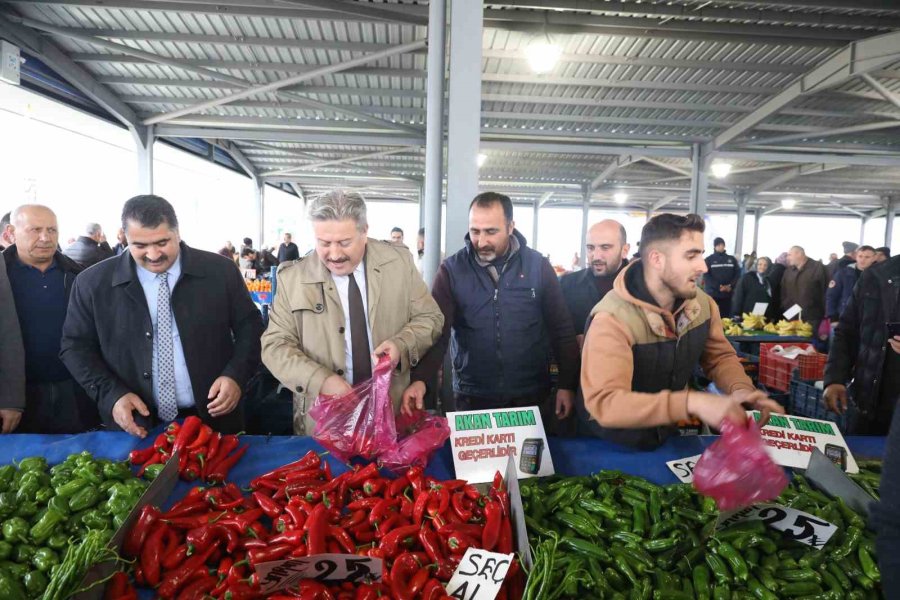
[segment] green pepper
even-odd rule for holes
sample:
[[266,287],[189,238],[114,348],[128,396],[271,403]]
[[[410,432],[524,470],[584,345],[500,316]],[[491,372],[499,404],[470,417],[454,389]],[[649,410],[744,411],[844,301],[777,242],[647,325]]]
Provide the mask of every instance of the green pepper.
[[55,488],[56,495],[63,498],[69,498],[73,496],[78,492],[90,485],[88,481],[81,479],[72,479],[62,485]]
[[102,483],[103,479],[102,471],[99,465],[95,463],[90,463],[79,467],[74,470],[73,475],[79,479],[83,479],[93,484],[98,485]]
[[46,548],[39,548],[34,554],[31,560],[31,562],[35,568],[42,572],[49,572],[52,568],[60,563],[59,555],[54,550],[44,547]]
[[106,479],[118,480],[123,481],[132,477],[131,469],[125,462],[111,462],[102,466],[102,476]]
[[112,528],[116,531],[122,527],[128,519],[129,513],[117,513],[112,516]]
[[739,554],[735,548],[726,542],[720,542],[713,550],[724,559],[728,564],[736,580],[746,582],[749,574],[747,564],[743,557]]
[[564,536],[559,539],[560,546],[565,546],[578,553],[589,558],[594,558],[604,562],[610,562],[610,557],[608,552],[604,549],[583,539]]
[[66,514],[49,507],[39,521],[31,528],[30,533],[32,540],[37,544],[43,544],[55,530],[59,524],[66,520]]
[[105,509],[109,514],[128,513],[132,509],[139,499],[139,496],[131,489],[121,483],[117,483],[111,488],[109,497],[105,505]]
[[94,463],[95,459],[91,453],[85,450],[80,453],[76,455],[72,455],[71,458],[73,458],[75,466],[80,467]]
[[47,504],[48,510],[51,509],[63,514],[63,515],[68,516],[70,512],[68,506],[68,500],[61,496],[53,496]]
[[845,537],[843,543],[837,548],[832,551],[831,556],[833,560],[839,561],[846,557],[856,550],[859,544],[862,533],[862,529],[852,525],[847,528]]
[[725,584],[730,583],[732,579],[727,567],[720,557],[710,552],[707,552],[704,557],[718,584]]
[[91,509],[82,516],[82,523],[89,529],[94,529],[99,530],[108,529],[110,526],[110,518],[101,513],[101,511],[97,509]]
[[46,575],[40,571],[31,571],[24,577],[23,581],[26,592],[31,598],[40,598],[50,583]]
[[0,540],[0,561],[4,561],[9,559],[12,555],[13,551],[13,545],[9,542],[4,540]]
[[16,516],[28,519],[38,514],[39,510],[37,503],[32,501],[24,501],[18,504],[15,514]]
[[149,481],[152,481],[156,479],[165,467],[165,464],[154,464],[147,467],[144,472],[143,477]]
[[878,568],[868,551],[861,546],[858,550],[858,556],[864,575],[875,582],[879,582],[881,578],[879,569]]
[[27,598],[26,592],[18,578],[13,577],[12,574],[0,574],[0,598],[7,600],[26,600]]
[[13,515],[15,512],[18,506],[14,492],[4,492],[0,494],[0,518],[5,518]]
[[34,556],[38,548],[30,544],[22,543],[16,546],[14,553],[13,560],[18,563],[22,564],[26,564],[30,562]]
[[39,456],[22,459],[18,464],[19,471],[38,471],[43,472],[48,469],[48,464],[45,458],[40,456]]
[[0,530],[2,530],[3,538],[8,542],[26,542],[29,529],[28,523],[22,517],[13,517],[4,521]]
[[46,541],[46,546],[55,550],[65,550],[69,545],[69,537],[64,533],[60,531],[52,534]]
[[848,591],[852,590],[853,586],[847,575],[844,572],[835,562],[829,562],[826,567],[829,573],[837,579],[843,589]]
[[793,582],[782,584],[779,591],[780,597],[795,597],[804,596],[822,593],[822,588],[818,583],[807,581],[801,581],[799,582]]
[[76,512],[95,506],[100,501],[102,494],[98,488],[92,486],[88,486],[76,492],[73,496],[69,498],[69,507],[71,511]]
[[17,472],[17,468],[12,465],[5,465],[0,467],[0,487],[5,486],[8,488],[13,482]]

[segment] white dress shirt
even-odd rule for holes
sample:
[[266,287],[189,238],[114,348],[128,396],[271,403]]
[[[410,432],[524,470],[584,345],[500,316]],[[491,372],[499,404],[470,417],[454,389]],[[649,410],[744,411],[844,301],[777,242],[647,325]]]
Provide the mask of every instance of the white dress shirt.
[[[345,346],[345,359],[346,365],[344,375],[345,380],[352,385],[353,381],[353,371],[352,338],[349,311],[349,275],[336,275],[332,273],[332,278],[336,286],[345,318],[344,336]],[[353,275],[360,292],[364,309],[367,317],[366,322],[370,355],[373,350],[373,344],[371,328],[368,318],[367,283],[365,269],[365,261],[361,261],[354,271]]]
[[[147,270],[136,262],[136,271],[147,301],[154,332],[153,341],[152,380],[154,402],[158,399],[158,383],[159,379],[158,354],[158,323],[157,314],[159,279],[157,274]],[[195,402],[189,374],[177,324],[173,313],[171,317],[174,360],[175,392],[176,401],[178,408],[189,408],[195,406]],[[171,294],[181,275],[181,255],[169,269],[167,283]]]

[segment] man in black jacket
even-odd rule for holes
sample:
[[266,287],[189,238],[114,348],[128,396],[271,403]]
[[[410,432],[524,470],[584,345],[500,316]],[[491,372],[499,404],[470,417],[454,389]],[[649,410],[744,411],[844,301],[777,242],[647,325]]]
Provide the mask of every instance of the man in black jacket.
[[296,244],[292,242],[292,233],[285,233],[283,243],[279,246],[277,258],[278,263],[299,259],[299,250]]
[[588,232],[585,250],[589,267],[582,270],[567,274],[560,278],[560,286],[571,316],[580,348],[583,342],[587,319],[595,305],[613,288],[614,281],[624,266],[628,264],[627,258],[630,252],[630,246],[627,242],[625,228],[616,220],[605,220],[592,225]]
[[77,275],[83,270],[81,266],[58,251],[58,229],[56,216],[47,206],[25,205],[13,211],[14,244],[4,251],[3,258],[8,273],[23,342],[25,362],[25,405],[18,431],[22,433],[77,433],[97,427],[100,422],[96,407],[59,358],[61,336],[69,299]]
[[739,263],[733,256],[726,254],[726,246],[723,238],[717,237],[714,241],[714,253],[706,258],[707,272],[704,277],[704,289],[715,301],[719,308],[720,315],[731,315],[731,301],[735,287],[741,275],[741,269]]
[[148,195],[131,198],[124,206],[122,220],[128,241],[128,252],[83,273],[76,282],[63,332],[61,357],[75,377],[99,405],[102,419],[110,429],[121,429],[142,438],[154,424],[195,413],[219,432],[237,432],[243,428],[242,389],[260,364],[260,338],[263,328],[261,315],[251,300],[239,272],[224,257],[187,247],[179,238],[177,217],[170,203],[157,196]]
[[848,405],[848,381],[851,394],[859,411],[859,418],[852,432],[858,434],[883,435],[887,433],[900,392],[900,336],[889,337],[886,323],[900,322],[900,257],[894,257],[886,262],[868,269],[862,273],[840,318],[826,366],[824,380],[824,400],[830,410],[843,414]]
[[85,235],[81,236],[73,243],[65,249],[64,254],[79,264],[85,269],[109,257],[114,256],[114,252],[106,241],[100,225],[96,223],[90,223],[86,226]]

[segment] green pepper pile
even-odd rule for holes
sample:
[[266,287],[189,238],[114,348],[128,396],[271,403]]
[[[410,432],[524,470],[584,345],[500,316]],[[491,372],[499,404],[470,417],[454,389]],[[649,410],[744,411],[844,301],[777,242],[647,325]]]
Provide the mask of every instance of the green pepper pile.
[[122,525],[148,484],[133,476],[127,463],[96,459],[89,452],[82,452],[51,468],[43,457],[25,458],[17,464],[0,466],[0,599],[16,600],[41,597],[72,539],[82,539],[88,531],[106,531],[110,535]]
[[[689,484],[659,485],[616,471],[603,471],[590,476],[523,481],[521,491],[534,558],[525,593],[524,600],[571,598],[690,600],[809,598],[824,600],[880,598],[880,575],[876,565],[874,535],[866,530],[864,520],[840,500],[833,500],[813,488],[798,474],[776,503],[807,512],[836,525],[838,530],[820,550],[791,540],[759,521],[745,521],[716,532],[718,511],[713,500],[699,496]],[[877,496],[878,473],[862,472],[872,494]]]

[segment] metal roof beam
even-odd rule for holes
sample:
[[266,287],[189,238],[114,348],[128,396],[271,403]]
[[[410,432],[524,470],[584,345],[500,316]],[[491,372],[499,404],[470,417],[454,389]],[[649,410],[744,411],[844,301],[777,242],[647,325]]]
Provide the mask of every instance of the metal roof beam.
[[[394,15],[400,11],[385,8],[383,13],[362,14],[331,10],[307,9],[282,5],[273,0],[180,0],[147,2],[142,0],[12,0],[18,4],[45,5],[86,6],[114,9],[135,9],[145,11],[182,12],[236,16],[287,18],[295,19],[314,20],[375,22],[396,21]],[[414,19],[425,13],[418,6],[404,5],[399,17]],[[328,9],[336,3],[328,1]]]
[[589,188],[591,190],[595,190],[611,175],[617,170],[642,159],[638,156],[619,156],[614,158],[610,162],[591,182]]
[[190,137],[261,141],[314,144],[358,145],[385,146],[407,146],[425,143],[423,138],[399,135],[355,133],[324,131],[311,132],[241,128],[225,128],[186,126],[163,124],[156,128],[157,137]]
[[140,125],[137,114],[110,90],[100,83],[82,67],[71,60],[64,51],[57,47],[52,41],[21,25],[11,22],[4,14],[0,13],[0,36],[5,37],[18,44],[27,52],[32,53],[52,68],[62,77],[126,126],[137,129]]
[[610,35],[643,38],[654,38],[739,43],[768,44],[833,47],[864,37],[857,30],[839,31],[833,29],[769,26],[765,25],[727,24],[712,22],[679,22],[665,20],[659,23],[647,24],[645,20],[626,17],[587,16],[579,14],[537,11],[532,12],[501,10],[485,10],[485,27],[538,34],[544,32],[563,35],[576,34]]
[[651,156],[689,158],[690,150],[682,146],[677,147],[653,146],[641,146],[637,145],[627,146],[605,145],[597,143],[557,143],[533,141],[523,141],[482,139],[480,146],[483,149],[491,149],[512,152],[564,154],[603,155],[616,155],[621,156],[639,153],[643,157]]
[[230,141],[226,140],[207,139],[206,142],[222,149],[229,153],[234,160],[245,172],[249,176],[254,179],[259,177],[259,172],[255,165],[246,157],[237,145]]
[[669,19],[717,19],[733,21],[763,22],[774,22],[779,24],[816,26],[829,25],[861,27],[884,29],[892,27],[900,27],[900,19],[892,19],[883,17],[836,14],[823,14],[810,11],[784,11],[760,9],[756,10],[733,7],[709,7],[705,4],[699,7],[667,4],[650,4],[631,1],[539,0],[489,0],[491,6],[503,6],[537,10],[561,10],[583,13],[618,15],[622,14]]
[[667,195],[662,198],[656,202],[650,207],[650,211],[654,212],[662,208],[672,202],[678,199],[678,195]]
[[517,141],[529,140],[540,141],[546,141],[550,138],[559,143],[577,142],[583,140],[590,140],[603,144],[620,144],[631,147],[636,142],[659,142],[666,145],[672,145],[707,141],[709,136],[697,135],[670,135],[635,133],[620,131],[616,132],[603,130],[577,130],[573,128],[565,130],[558,130],[554,127],[542,128],[523,128],[495,126],[481,128],[482,138],[487,137],[498,140]]
[[853,214],[862,218],[869,218],[869,215],[857,210],[851,208],[840,203],[832,201],[828,203],[833,206],[834,206]]
[[848,134],[865,132],[900,127],[900,120],[889,121],[870,123],[840,128],[826,129],[766,138],[733,144],[736,147],[746,147],[781,143],[815,138],[830,137]]
[[886,34],[851,43],[831,56],[791,85],[768,100],[756,110],[725,131],[716,136],[712,145],[714,150],[720,148],[746,132],[799,97],[841,84],[855,77],[876,69],[880,69],[900,59],[900,31]]
[[413,42],[339,63],[320,67],[309,72],[255,87],[211,100],[201,104],[154,116],[144,120],[144,124],[157,124],[172,120],[176,118],[219,106],[259,94],[276,91],[283,88],[301,83],[307,80],[335,73],[380,59],[405,53],[414,49],[423,48],[428,44],[424,39]]
[[337,0],[278,0],[279,4],[290,5],[303,5],[326,9],[340,15],[360,16],[381,21],[402,23],[425,26],[428,22],[427,15],[421,15],[413,11],[400,11],[388,9],[386,4],[381,6],[377,5],[358,3],[353,1]]
[[643,161],[658,167],[678,174],[689,178],[693,175],[690,170],[672,165],[652,158],[644,157]]
[[[218,80],[233,84],[240,88],[248,90],[255,86],[252,82],[202,67],[190,65],[178,59],[173,59],[95,37],[82,35],[44,23],[28,19],[22,19],[23,24],[33,28],[78,40],[156,63],[192,72]],[[395,123],[375,117],[351,108],[338,110],[325,103],[288,93],[284,90],[278,90],[277,94],[282,95],[316,110],[340,112],[394,129],[398,129],[415,133],[421,132],[421,129]]]
[[814,164],[812,165],[803,165],[792,167],[786,171],[775,176],[750,188],[748,192],[749,196],[754,196],[790,181],[798,177],[815,173],[820,173],[838,169],[845,168],[847,165],[828,165]]
[[716,152],[716,158],[770,162],[812,163],[823,164],[835,164],[875,166],[900,167],[900,153],[893,155],[870,155],[834,154],[768,151],[740,150]]
[[900,108],[900,97],[889,90],[882,84],[869,74],[865,73],[861,76],[867,83],[871,87],[877,91],[883,98],[897,107]]
[[360,160],[379,157],[384,157],[407,152],[414,150],[418,150],[418,146],[406,147],[364,154],[337,159],[322,161],[315,163],[305,164],[280,170],[265,172],[261,175],[267,177],[290,174],[295,172],[302,171],[316,170],[323,167],[349,163]]

